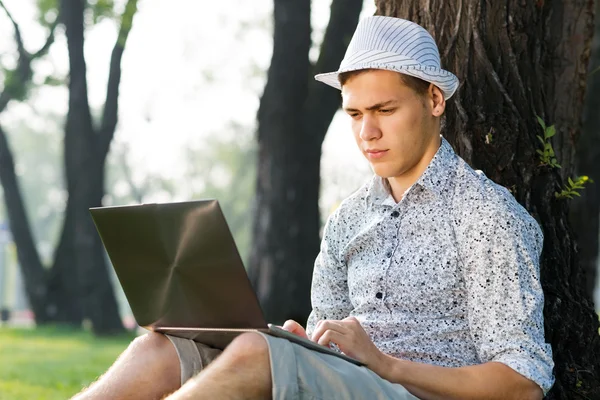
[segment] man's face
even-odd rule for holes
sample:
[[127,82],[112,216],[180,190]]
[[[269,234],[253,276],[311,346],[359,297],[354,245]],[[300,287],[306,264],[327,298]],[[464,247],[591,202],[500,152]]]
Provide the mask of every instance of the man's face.
[[439,143],[439,122],[433,110],[439,115],[439,104],[434,100],[438,89],[432,86],[425,97],[419,95],[411,88],[405,85],[398,73],[384,70],[370,70],[351,77],[342,87],[343,109],[352,117],[352,128],[356,142],[360,150],[370,163],[375,173],[384,178],[407,178],[422,164],[426,154],[431,154],[432,146]]

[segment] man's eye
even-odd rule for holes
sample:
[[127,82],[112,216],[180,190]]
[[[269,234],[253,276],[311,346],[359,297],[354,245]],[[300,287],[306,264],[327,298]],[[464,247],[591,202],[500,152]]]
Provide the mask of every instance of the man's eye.
[[384,114],[389,114],[393,112],[393,109],[380,109],[380,112]]
[[352,113],[350,114],[349,114],[351,118],[355,119],[360,117],[360,114],[358,113]]

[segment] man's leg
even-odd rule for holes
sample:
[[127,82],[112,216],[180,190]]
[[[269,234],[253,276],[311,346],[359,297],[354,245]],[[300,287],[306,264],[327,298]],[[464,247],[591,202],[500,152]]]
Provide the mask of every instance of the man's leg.
[[88,388],[74,398],[73,400],[104,399],[161,399],[166,395],[175,391],[180,387],[180,364],[175,348],[167,337],[158,333],[151,332],[135,339],[105,374]]
[[237,337],[213,363],[205,370],[195,377],[189,380],[180,390],[169,396],[167,400],[204,399],[217,399],[221,400],[238,399],[270,399],[272,391],[271,371],[268,345],[265,339],[258,333],[247,333]]

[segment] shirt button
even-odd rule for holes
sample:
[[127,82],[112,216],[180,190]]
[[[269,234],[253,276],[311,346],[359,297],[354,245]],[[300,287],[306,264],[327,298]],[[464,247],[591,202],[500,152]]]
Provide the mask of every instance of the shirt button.
[[388,258],[391,258],[392,256],[392,252],[390,251],[389,250],[386,254],[387,259]]
[[399,216],[399,212],[397,211],[393,211],[395,212],[392,212],[391,216],[395,218],[397,218]]
[[377,294],[376,292],[376,298],[378,299],[382,299],[383,295],[382,292],[378,292]]

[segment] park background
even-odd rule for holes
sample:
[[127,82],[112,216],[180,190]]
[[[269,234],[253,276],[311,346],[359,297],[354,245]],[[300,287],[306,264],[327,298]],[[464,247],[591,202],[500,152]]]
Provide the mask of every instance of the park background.
[[[310,18],[308,40],[292,38],[273,11],[292,6],[270,0],[211,2],[204,1],[114,0],[1,0],[0,17],[0,178],[3,187],[0,217],[0,399],[66,398],[87,384],[106,368],[137,332],[129,307],[102,249],[78,245],[95,232],[85,211],[89,206],[181,201],[211,197],[219,199],[267,314],[274,320],[305,317],[307,297],[291,305],[282,293],[305,293],[313,258],[319,230],[330,213],[371,175],[369,166],[355,147],[347,117],[337,110],[339,93],[323,86],[318,93],[303,79],[275,81],[269,87],[270,69],[281,68],[293,72],[298,63],[274,53],[287,46],[305,58],[302,62],[335,68],[335,62],[321,58],[322,44],[330,43],[332,55],[341,55],[358,17],[376,13],[374,1],[291,1]],[[575,235],[581,235],[579,260],[571,261],[581,267],[566,273],[580,283],[574,291],[600,311],[600,276],[598,272],[598,186],[600,178],[600,136],[600,73],[594,74],[600,64],[600,31],[596,25],[593,43],[587,42],[585,97],[576,108],[582,126],[557,127],[558,135],[548,139],[556,149],[556,163],[562,163],[558,190],[570,187],[567,179],[585,175],[597,180],[565,199]],[[285,188],[286,176],[273,178],[273,185],[265,185],[265,177],[278,174],[273,171],[259,172],[265,164],[281,162],[274,155],[294,151],[298,165],[292,165],[290,175],[317,174],[316,196],[301,190],[291,180]],[[324,97],[319,110],[290,107],[278,118],[276,103],[282,99],[304,99],[286,87],[309,86],[308,100]],[[297,121],[298,115],[316,122],[304,128],[322,132],[321,138],[292,129],[284,120]],[[489,144],[502,140],[502,128],[494,127],[480,138]],[[283,227],[261,228],[256,215],[269,215]],[[555,142],[566,142],[563,131],[589,145],[580,146],[572,139],[570,151]],[[451,19],[469,14],[467,8],[441,9]],[[550,106],[544,119],[549,125],[564,122]],[[276,243],[275,237],[308,244],[291,249]],[[584,365],[576,374],[592,374],[598,382],[598,367]],[[508,89],[515,80],[500,71],[498,77]],[[314,224],[306,229],[295,225],[304,215]],[[289,207],[301,217],[287,217],[279,207]],[[594,228],[595,236],[577,231],[580,225]],[[322,140],[317,152],[303,144]],[[496,178],[472,157],[471,164]],[[540,5],[540,14],[550,13],[552,5]],[[269,198],[265,186],[282,193]],[[558,221],[564,209],[551,208]],[[316,168],[303,160],[321,160]],[[320,109],[329,110],[329,118],[318,114]],[[492,38],[486,48],[493,54]],[[573,382],[581,387],[586,377]],[[280,236],[279,229],[294,231]]]

